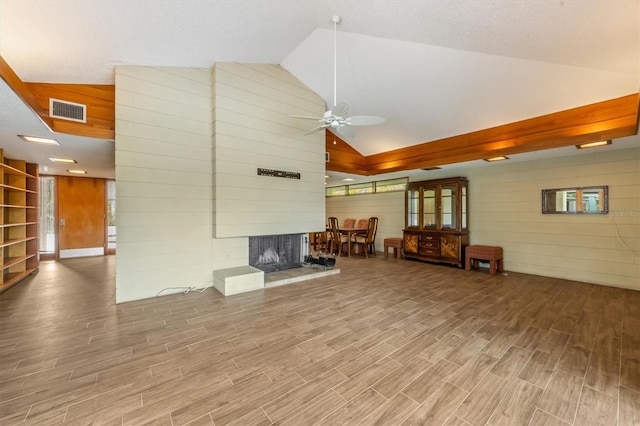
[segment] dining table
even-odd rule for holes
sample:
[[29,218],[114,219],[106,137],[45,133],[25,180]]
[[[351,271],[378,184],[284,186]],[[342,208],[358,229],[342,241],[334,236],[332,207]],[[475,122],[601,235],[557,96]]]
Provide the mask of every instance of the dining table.
[[366,236],[368,229],[367,227],[362,228],[360,227],[348,227],[346,228],[340,228],[340,232],[342,235],[346,235],[347,239],[347,257],[349,257],[351,253],[352,236],[360,235],[364,235]]

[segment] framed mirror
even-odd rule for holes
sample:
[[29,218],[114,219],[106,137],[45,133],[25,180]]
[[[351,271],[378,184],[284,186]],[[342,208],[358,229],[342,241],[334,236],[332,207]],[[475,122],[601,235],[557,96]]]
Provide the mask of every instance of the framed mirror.
[[608,214],[608,186],[591,186],[589,187],[583,187],[548,189],[542,189],[542,214]]

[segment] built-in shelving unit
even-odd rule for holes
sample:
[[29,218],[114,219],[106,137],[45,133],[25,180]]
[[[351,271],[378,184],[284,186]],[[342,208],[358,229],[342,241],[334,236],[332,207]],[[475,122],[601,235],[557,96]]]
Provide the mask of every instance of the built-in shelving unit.
[[39,262],[38,251],[38,229],[37,225],[38,217],[38,164],[27,163],[23,160],[5,159],[2,151],[0,148],[0,209],[2,213],[0,217],[0,255],[2,274],[0,281],[0,292],[4,291],[38,269]]

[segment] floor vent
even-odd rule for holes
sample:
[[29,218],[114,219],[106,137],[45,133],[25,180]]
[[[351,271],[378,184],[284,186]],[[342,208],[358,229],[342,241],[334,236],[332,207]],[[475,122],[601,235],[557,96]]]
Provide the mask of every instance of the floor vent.
[[50,117],[73,121],[86,123],[86,105],[50,98],[49,111]]

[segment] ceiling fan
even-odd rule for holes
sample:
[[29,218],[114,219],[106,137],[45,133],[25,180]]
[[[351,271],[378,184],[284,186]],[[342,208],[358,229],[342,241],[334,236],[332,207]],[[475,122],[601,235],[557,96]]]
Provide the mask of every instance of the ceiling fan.
[[349,126],[362,126],[379,124],[384,122],[385,118],[374,116],[348,116],[350,105],[347,101],[337,101],[336,91],[337,71],[337,24],[341,22],[341,17],[337,15],[332,15],[332,21],[334,25],[334,81],[333,79],[334,89],[333,93],[334,99],[334,104],[333,108],[325,112],[322,118],[316,117],[293,115],[290,117],[312,120],[322,123],[306,132],[305,136],[325,129],[329,129],[345,137],[350,137],[354,136],[353,130]]

